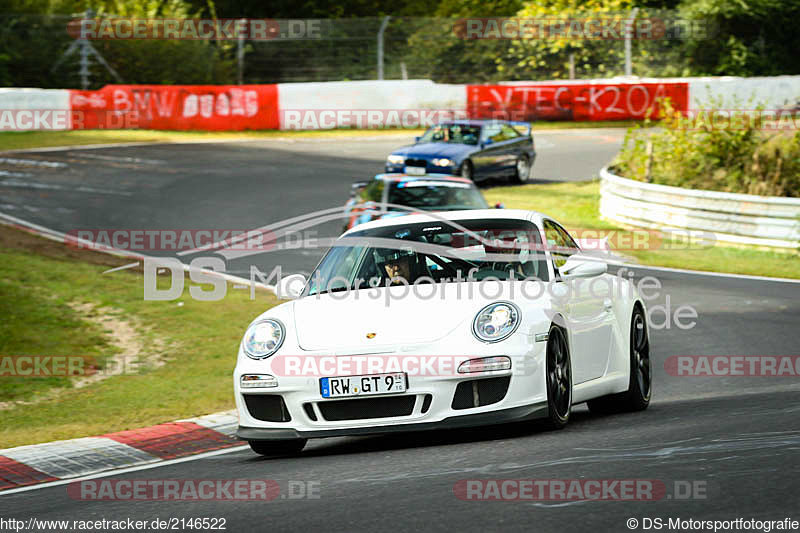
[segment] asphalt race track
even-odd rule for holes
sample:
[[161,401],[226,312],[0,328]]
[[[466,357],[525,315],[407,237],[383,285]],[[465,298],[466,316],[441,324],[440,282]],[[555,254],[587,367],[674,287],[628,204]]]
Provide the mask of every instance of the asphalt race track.
[[[114,229],[211,229],[248,230],[313,211],[344,205],[352,182],[368,179],[382,171],[386,156],[393,148],[413,140],[405,134],[354,139],[270,140],[215,144],[180,144],[0,154],[0,212],[60,231]],[[542,180],[587,179],[613,158],[619,147],[625,130],[556,130],[535,135],[539,153],[534,169],[534,178]],[[266,273],[279,264],[286,273],[313,269],[325,249],[273,252],[227,264],[228,272],[249,278],[251,263]],[[343,222],[313,229],[322,237],[339,235]],[[164,255],[158,249],[142,253]],[[585,155],[576,159],[575,151]]]
[[[636,276],[657,276],[663,287],[648,307],[692,305],[699,313],[695,327],[651,329],[651,351],[654,373],[654,400],[647,412],[597,417],[577,406],[570,424],[564,431],[548,432],[535,423],[470,430],[310,441],[300,458],[263,459],[248,449],[112,476],[119,479],[274,479],[285,489],[290,481],[318,482],[319,499],[280,498],[268,503],[220,501],[165,502],[79,501],[70,498],[63,484],[0,497],[0,509],[5,517],[74,520],[225,517],[228,531],[362,531],[389,530],[574,532],[627,531],[628,518],[675,518],[707,520],[800,518],[800,401],[800,377],[677,377],[668,375],[663,364],[671,355],[799,355],[800,284],[635,268]],[[266,141],[217,144],[165,145],[0,155],[0,211],[62,232],[82,228],[251,228],[343,202],[351,182],[380,171],[384,156],[398,139],[368,141]],[[458,500],[452,488],[461,479],[660,479],[668,492],[660,501],[479,502]],[[616,152],[623,132],[612,130],[538,133],[539,158],[534,169],[537,180],[590,178]],[[312,269],[318,252],[272,254],[260,267],[279,261],[287,271]],[[3,163],[3,156],[66,163],[61,168]],[[685,500],[674,484],[698,483],[706,489]],[[231,269],[243,275],[243,265],[233,264]],[[77,183],[90,190],[76,191]],[[325,231],[336,233],[335,223]]]

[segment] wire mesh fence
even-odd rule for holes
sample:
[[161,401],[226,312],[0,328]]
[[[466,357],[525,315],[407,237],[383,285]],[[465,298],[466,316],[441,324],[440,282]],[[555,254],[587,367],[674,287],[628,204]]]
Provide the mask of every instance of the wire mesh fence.
[[[387,79],[428,79],[448,83],[471,83],[523,80],[582,79],[626,74],[626,42],[618,30],[629,14],[604,15],[614,33],[589,35],[586,19],[578,19],[578,32],[559,22],[547,21],[532,33],[523,34],[519,20],[499,25],[500,31],[495,34],[491,20],[477,19],[388,17],[268,21],[268,38],[255,38],[251,35],[218,38],[140,38],[120,37],[111,18],[111,31],[103,36],[91,36],[75,45],[82,16],[58,16],[0,15],[0,85],[23,87],[97,88],[109,83],[150,84],[232,84]],[[644,36],[636,34],[629,41],[630,74],[642,76],[673,76],[687,74],[687,60],[681,49],[685,40],[664,34],[663,27]]]

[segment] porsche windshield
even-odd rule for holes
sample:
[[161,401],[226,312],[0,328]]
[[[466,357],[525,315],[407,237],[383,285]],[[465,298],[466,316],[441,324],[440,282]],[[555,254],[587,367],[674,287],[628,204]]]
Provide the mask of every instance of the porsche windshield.
[[431,128],[420,138],[419,143],[424,143],[441,142],[458,144],[477,145],[480,138],[481,129],[480,126],[476,126],[464,124],[441,124]]
[[521,220],[483,219],[479,220],[437,221],[377,228],[355,232],[343,238],[328,252],[312,275],[303,295],[307,295],[409,283],[450,283],[491,279],[504,280],[534,278],[544,281],[548,279],[547,265],[542,252],[539,230],[533,223]]

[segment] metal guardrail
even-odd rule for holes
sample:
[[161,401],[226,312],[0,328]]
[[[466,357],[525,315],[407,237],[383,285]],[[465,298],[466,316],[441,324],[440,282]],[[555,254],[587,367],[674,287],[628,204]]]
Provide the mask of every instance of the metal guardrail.
[[730,244],[751,245],[783,249],[797,249],[800,245],[800,198],[771,197],[691,189],[641,182],[614,175],[607,167],[600,170],[601,182],[600,212],[603,217],[623,224],[654,229],[684,230],[713,233],[717,241]]

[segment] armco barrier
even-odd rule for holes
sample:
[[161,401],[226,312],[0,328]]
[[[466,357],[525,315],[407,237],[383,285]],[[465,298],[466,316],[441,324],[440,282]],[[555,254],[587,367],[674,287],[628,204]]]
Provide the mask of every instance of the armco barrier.
[[757,77],[753,78],[727,77],[689,78],[689,109],[751,109],[759,105],[771,110],[796,108],[800,102],[800,76],[778,76],[774,77]]
[[322,111],[333,112],[334,120],[326,127],[348,127],[352,124],[351,116],[347,114],[341,115],[334,112],[362,112],[376,111],[383,112],[408,110],[413,111],[430,110],[449,111],[466,116],[465,85],[438,84],[428,80],[386,80],[380,81],[323,82],[313,83],[291,83],[279,85],[279,110],[281,117],[281,129],[294,129],[292,121],[286,119],[300,116],[300,124],[305,115],[319,116]]
[[[442,111],[472,118],[508,118],[516,120],[572,120],[593,121],[643,118],[661,97],[669,97],[678,110],[723,108],[728,109],[753,108],[760,104],[769,109],[794,108],[800,99],[800,76],[779,76],[768,78],[616,78],[589,80],[503,83],[491,85],[460,85],[438,84],[428,80],[399,80],[299,83],[272,85],[171,86],[149,85],[109,85],[95,91],[24,89],[0,89],[0,130],[124,128],[148,128],[178,130],[317,129],[358,126],[352,118],[363,112],[377,112],[377,124],[367,123],[365,127],[393,126],[390,114],[405,111],[421,116],[425,110]],[[29,120],[32,110],[60,112],[60,120],[34,112],[42,121]]]
[[689,84],[685,81],[664,80],[623,80],[593,80],[553,82],[537,82],[494,85],[467,85],[467,110],[471,118],[493,118],[526,121],[545,120],[590,121],[640,119],[655,115],[658,111],[657,101],[661,98],[670,98],[676,109],[686,111],[689,100]]
[[464,90],[465,85],[435,83],[429,80],[384,80],[380,81],[367,81],[292,83],[278,84],[280,110],[297,109],[331,109],[340,110],[363,109],[465,109]]
[[175,130],[220,130],[275,129],[279,128],[277,85],[203,86],[115,85],[108,85],[96,91],[71,91],[71,105],[73,110],[82,112],[73,114],[73,129],[128,129],[133,128]]
[[0,131],[49,130],[67,130],[72,128],[70,113],[69,90],[9,88],[0,88]]
[[641,182],[616,176],[609,169],[605,168],[600,171],[601,185],[600,214],[605,218],[628,225],[656,229],[691,230],[713,233],[716,241],[732,244],[743,244],[785,249],[796,249],[800,244],[800,198],[771,197],[689,189]]

